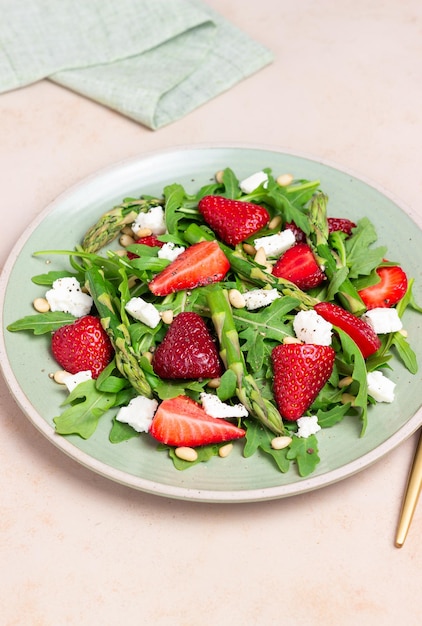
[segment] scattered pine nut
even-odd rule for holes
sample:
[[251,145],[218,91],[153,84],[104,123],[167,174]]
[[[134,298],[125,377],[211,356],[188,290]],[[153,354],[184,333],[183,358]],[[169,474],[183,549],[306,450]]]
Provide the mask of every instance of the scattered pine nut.
[[137,238],[147,237],[152,235],[152,230],[149,228],[148,228],[145,227],[138,230],[137,230],[135,234]]
[[271,447],[276,450],[280,450],[285,448],[290,445],[291,441],[292,443],[292,438],[288,436],[280,436],[273,438],[271,441]]
[[408,336],[408,331],[404,329],[400,329],[398,332],[405,338],[409,337]]
[[210,379],[207,384],[208,387],[211,388],[215,389],[219,387],[221,383],[221,378],[219,377],[215,377],[217,378]]
[[145,351],[142,355],[144,357],[150,362],[148,363],[152,363],[153,353],[149,351]]
[[62,370],[57,370],[53,375],[53,379],[57,384],[61,384],[64,385],[65,383],[65,378],[66,378],[70,375],[68,371]]
[[33,302],[33,306],[36,311],[40,313],[45,313],[49,311],[50,310],[50,306],[48,302],[45,298],[39,297],[40,298],[36,298]]
[[291,336],[287,336],[283,338],[283,344],[301,344],[302,342],[301,340],[296,337]]
[[230,443],[223,445],[225,446],[220,447],[218,453],[221,458],[225,458],[232,452],[233,448],[233,443],[230,442]]
[[261,265],[265,265],[267,261],[266,253],[265,252],[264,247],[263,249],[262,247],[258,249],[255,255],[254,260],[257,263]]
[[243,246],[243,250],[248,254],[252,256],[256,256],[255,255],[257,251],[256,251],[255,247],[250,244],[246,243],[244,243]]
[[288,174],[283,174],[279,176],[276,180],[277,184],[280,186],[287,186],[291,184],[293,180],[293,175],[286,173]]
[[135,242],[132,236],[126,234],[122,234],[119,240],[120,245],[124,247],[126,247],[134,243]]
[[175,453],[178,458],[189,462],[193,462],[197,460],[198,456],[197,452],[194,448],[182,446],[175,449]]
[[229,292],[229,300],[231,305],[235,308],[236,308],[240,309],[245,307],[246,305],[245,299],[241,292],[239,290],[235,289],[230,289]]
[[344,404],[350,403],[353,407],[356,399],[357,398],[353,395],[348,393],[344,393],[341,397],[341,403]]
[[216,172],[215,177],[216,182],[220,184],[223,182],[223,177],[224,171],[222,170]]
[[282,221],[282,219],[280,215],[275,215],[270,221],[268,225],[268,227],[270,230],[274,230],[280,226]]
[[123,249],[120,249],[113,252],[117,255],[117,256],[122,257],[127,255],[127,251]]
[[130,225],[125,225],[121,230],[121,234],[126,234],[130,236],[133,236],[133,231]]
[[171,309],[167,309],[169,310],[162,311],[160,315],[163,322],[163,323],[167,324],[171,324],[173,321],[174,314],[172,310]]
[[353,378],[351,376],[347,376],[339,380],[338,386],[339,388],[343,388],[348,386],[353,382]]

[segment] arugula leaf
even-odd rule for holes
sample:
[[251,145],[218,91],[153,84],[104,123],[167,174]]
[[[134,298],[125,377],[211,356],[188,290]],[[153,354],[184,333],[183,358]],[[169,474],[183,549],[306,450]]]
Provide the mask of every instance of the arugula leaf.
[[56,271],[51,271],[47,273],[34,276],[31,280],[35,284],[43,286],[52,286],[54,281],[60,278],[73,277],[78,278],[78,275],[72,274],[65,270],[61,271],[60,270]]
[[167,450],[170,458],[173,462],[174,466],[177,470],[182,471],[194,466],[199,463],[208,461],[211,458],[218,455],[218,452],[221,445],[215,445],[215,444],[197,447],[195,449],[197,453],[197,459],[194,461],[186,461],[181,459],[176,455],[174,447],[168,446],[163,444],[159,444],[156,450]]
[[301,477],[305,477],[313,472],[320,461],[318,454],[318,445],[316,435],[312,435],[309,437],[305,438],[294,436],[291,444],[287,452],[287,459],[296,461],[299,474]]
[[78,384],[72,392],[68,396],[63,405],[71,405],[58,416],[54,418],[57,433],[63,435],[76,434],[84,439],[88,439],[94,432],[102,415],[114,406],[115,398],[115,394],[99,391],[96,387],[95,380],[89,380]]
[[164,187],[165,207],[165,219],[168,233],[173,234],[177,233],[177,227],[178,221],[184,217],[183,213],[179,212],[179,210],[182,205],[186,195],[185,189],[178,182]]
[[225,401],[235,396],[236,392],[236,388],[237,380],[236,374],[231,369],[227,369],[223,374],[220,379],[220,384],[217,389],[217,396],[221,401]]
[[40,335],[52,332],[65,325],[73,323],[77,318],[68,313],[47,311],[49,312],[26,316],[8,325],[7,330],[13,332],[30,330],[28,331],[33,331],[34,335]]
[[326,411],[322,410],[318,410],[317,413],[318,424],[323,428],[331,427],[341,421],[350,409],[350,403],[347,403],[343,405],[337,405]]
[[386,246],[381,246],[373,249],[369,246],[377,240],[377,235],[374,227],[368,218],[365,217],[358,221],[357,225],[350,237],[345,240],[345,245],[347,256],[347,263],[350,269],[349,278],[356,278],[360,275],[368,275],[373,270],[380,265],[387,251]]
[[243,453],[245,458],[251,457],[259,449],[263,452],[271,457],[276,464],[279,470],[284,473],[288,471],[290,465],[288,458],[287,448],[279,450],[276,450],[271,447],[271,442],[274,437],[274,434],[254,420],[248,420],[245,425],[246,427],[245,444]]
[[400,332],[395,332],[390,343],[396,348],[398,355],[406,367],[412,374],[416,374],[418,370],[418,365],[415,353],[409,344],[406,339]]
[[140,433],[133,429],[129,424],[118,421],[115,417],[113,419],[112,427],[109,435],[109,439],[111,443],[116,444],[140,436]]
[[230,199],[238,199],[241,195],[241,191],[239,186],[239,182],[236,176],[233,171],[229,168],[225,168],[223,172],[223,176],[222,178],[225,191],[223,195]]
[[336,331],[339,335],[344,355],[346,362],[352,366],[351,377],[357,382],[359,387],[354,402],[354,407],[361,407],[361,419],[362,423],[361,436],[364,435],[367,425],[368,388],[367,381],[367,371],[365,361],[359,348],[349,335],[337,327],[335,327]]

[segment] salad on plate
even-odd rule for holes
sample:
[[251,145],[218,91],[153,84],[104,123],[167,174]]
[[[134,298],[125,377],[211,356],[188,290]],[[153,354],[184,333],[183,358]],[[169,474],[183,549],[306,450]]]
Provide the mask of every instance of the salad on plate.
[[371,404],[394,401],[395,384],[389,373],[391,359],[399,359],[413,375],[419,367],[404,326],[406,308],[421,312],[412,295],[413,282],[397,260],[388,258],[388,248],[377,243],[377,233],[368,217],[355,221],[330,213],[329,200],[320,183],[262,169],[240,181],[229,166],[193,194],[177,183],[167,185],[160,196],[127,197],[100,217],[72,250],[34,250],[35,255],[69,257],[69,270],[54,269],[32,277],[41,294],[33,303],[35,312],[8,325],[9,332],[23,331],[51,337],[51,351],[60,368],[50,377],[66,391],[60,413],[53,421],[58,435],[76,435],[86,440],[93,435],[101,418],[110,420],[109,445],[116,445],[136,436],[155,439],[159,453],[167,453],[179,471],[217,456],[226,457],[234,446],[241,446],[243,456],[264,453],[276,471],[287,472],[293,464],[302,478],[311,474],[319,463],[318,432],[341,422],[346,417],[358,420],[362,437],[371,417]]

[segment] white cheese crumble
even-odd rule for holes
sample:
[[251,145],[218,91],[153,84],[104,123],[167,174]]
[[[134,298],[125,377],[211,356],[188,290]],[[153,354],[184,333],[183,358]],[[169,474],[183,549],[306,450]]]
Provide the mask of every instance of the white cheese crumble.
[[135,236],[140,229],[149,229],[155,235],[160,235],[165,233],[166,229],[164,209],[160,206],[152,207],[146,212],[140,212],[136,218],[132,225],[132,229],[135,234]]
[[246,308],[249,310],[254,310],[270,304],[276,299],[280,297],[280,295],[276,288],[271,289],[256,289],[247,291],[242,294],[245,301]]
[[264,182],[264,188],[266,188],[268,183],[268,176],[264,171],[260,171],[253,174],[241,181],[240,180],[239,186],[242,192],[246,194],[252,193],[256,189]]
[[389,379],[380,371],[374,371],[367,374],[368,393],[372,398],[378,402],[383,402],[390,403],[394,401],[394,397],[395,383]]
[[298,430],[296,434],[299,437],[306,438],[317,433],[321,428],[318,422],[317,416],[303,416],[297,420]]
[[152,422],[153,418],[158,406],[157,400],[147,398],[143,396],[137,396],[131,400],[127,406],[120,408],[116,416],[116,420],[129,424],[132,428],[138,432],[148,432]]
[[256,249],[263,248],[267,257],[278,257],[297,242],[295,236],[291,229],[287,229],[277,233],[263,237],[258,238],[254,240],[254,245]]
[[377,307],[366,312],[362,317],[373,329],[376,334],[382,334],[394,332],[401,330],[404,327],[396,309],[390,308]]
[[242,403],[230,405],[221,401],[216,395],[203,392],[199,395],[204,409],[207,414],[212,417],[217,418],[247,417],[248,412]]
[[186,248],[181,246],[177,246],[172,242],[167,242],[159,249],[158,254],[158,258],[166,259],[170,261],[174,261]]
[[92,372],[89,370],[84,370],[73,374],[69,374],[64,377],[63,382],[67,388],[69,392],[73,391],[79,384],[88,380],[92,380]]
[[157,308],[151,303],[146,302],[140,297],[133,297],[126,303],[125,310],[135,319],[142,322],[153,329],[158,325],[161,319]]
[[51,312],[59,311],[69,313],[77,317],[81,317],[89,313],[93,304],[93,300],[91,296],[83,292],[79,283],[75,277],[64,277],[53,281],[52,288],[44,295],[49,304]]
[[329,346],[327,345],[331,345],[332,335],[332,324],[328,322],[314,310],[299,311],[296,315],[293,322],[293,327],[297,338],[306,343]]

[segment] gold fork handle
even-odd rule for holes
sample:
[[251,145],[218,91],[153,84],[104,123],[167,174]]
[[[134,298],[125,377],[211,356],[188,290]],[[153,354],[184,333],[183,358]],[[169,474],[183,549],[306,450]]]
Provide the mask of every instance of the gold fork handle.
[[422,430],[411,470],[410,471],[405,494],[403,501],[397,530],[395,543],[396,547],[401,548],[405,541],[413,516],[418,500],[422,485]]

